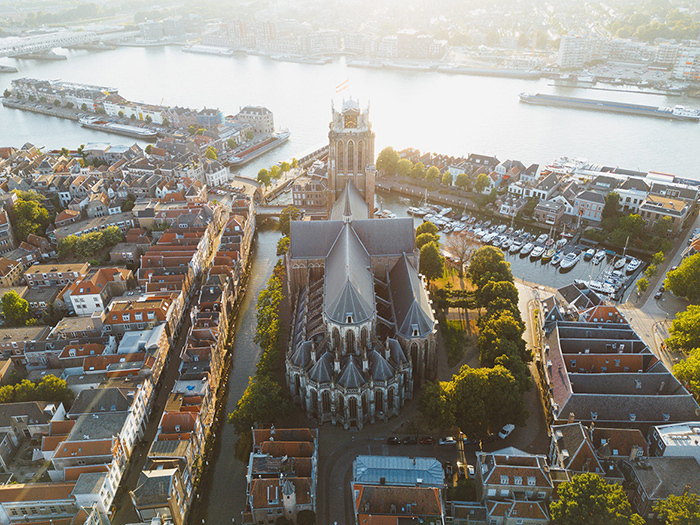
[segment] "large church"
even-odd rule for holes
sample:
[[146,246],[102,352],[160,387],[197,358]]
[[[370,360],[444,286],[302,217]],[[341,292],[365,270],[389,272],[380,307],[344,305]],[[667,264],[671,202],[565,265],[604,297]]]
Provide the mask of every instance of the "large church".
[[294,314],[286,360],[286,378],[293,397],[320,424],[328,422],[361,429],[364,425],[396,415],[418,387],[436,377],[436,322],[423,280],[417,271],[418,257],[412,218],[373,219],[375,170],[374,163],[374,138],[367,109],[362,112],[356,100],[344,101],[341,111],[333,110],[329,133],[328,220],[291,222],[290,247],[286,257],[290,297]]

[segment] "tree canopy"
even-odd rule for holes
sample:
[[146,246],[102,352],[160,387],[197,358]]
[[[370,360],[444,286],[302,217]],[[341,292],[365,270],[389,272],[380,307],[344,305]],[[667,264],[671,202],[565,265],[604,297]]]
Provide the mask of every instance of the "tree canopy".
[[525,362],[529,361],[530,356],[526,349],[526,342],[521,338],[524,331],[524,327],[522,323],[515,319],[509,311],[503,310],[494,316],[480,331],[477,343],[477,347],[480,353],[480,362],[481,366],[493,366],[497,357],[506,354],[517,356]]
[[439,230],[436,225],[429,221],[425,221],[419,225],[416,229],[416,237],[424,233],[437,234]]
[[442,174],[441,179],[441,184],[447,186],[451,186],[453,181],[453,177],[451,173],[448,171],[446,171]]
[[297,220],[301,218],[301,213],[298,208],[290,205],[284,208],[280,214],[279,223],[279,230],[284,236],[288,236],[290,232],[290,222],[293,220]]
[[583,473],[574,476],[573,481],[561,483],[558,487],[559,500],[552,502],[550,506],[552,521],[558,525],[643,525],[644,521],[639,515],[632,513],[631,505],[622,486],[614,483],[608,483],[597,474],[589,473]]
[[482,173],[477,176],[474,185],[474,190],[479,193],[483,193],[486,188],[490,186],[490,181],[488,175]]
[[692,392],[696,399],[700,400],[700,348],[696,348],[691,350],[687,359],[680,361],[673,366],[673,373],[678,380],[687,385],[690,391]]
[[264,168],[263,168],[261,169],[260,169],[257,175],[257,182],[262,186],[269,186],[271,182],[271,178],[270,174],[268,170]]
[[281,415],[289,411],[289,403],[284,396],[284,392],[282,386],[267,375],[258,376],[256,375],[250,378],[248,386],[237,404],[235,411],[229,414],[228,421],[233,424],[236,433],[240,434],[247,431],[256,424],[270,425]]
[[427,171],[425,175],[426,180],[429,182],[433,183],[441,180],[441,176],[440,172],[438,168],[434,166],[431,166]]
[[418,162],[412,166],[410,174],[411,178],[418,181],[425,179],[426,173],[424,164],[422,162]]
[[420,248],[419,272],[424,275],[429,283],[434,280],[442,277],[444,272],[445,264],[445,259],[440,253],[439,245],[435,242],[429,242]]
[[696,305],[689,305],[686,311],[678,313],[673,321],[669,331],[670,336],[666,341],[667,346],[674,350],[688,352],[695,348],[700,348],[700,306]]
[[685,298],[692,303],[696,304],[700,303],[700,252],[684,259],[676,270],[668,271],[665,283],[666,288],[671,291],[674,295]]
[[660,501],[655,504],[653,510],[664,520],[666,525],[696,525],[700,523],[700,496],[693,493],[685,493],[681,495],[670,495],[665,499]]
[[509,263],[505,261],[503,253],[500,249],[492,246],[484,246],[473,252],[467,272],[467,276],[477,288],[481,288],[490,281],[506,281],[513,282],[513,278]]
[[378,170],[384,174],[391,175],[395,175],[397,172],[397,168],[400,158],[398,153],[391,147],[385,147],[379,154],[377,158],[376,165],[377,170]]
[[11,209],[10,214],[15,236],[20,241],[26,241],[28,235],[33,234],[44,235],[46,229],[50,222],[48,210],[43,205],[44,197],[33,191],[28,192],[16,191],[17,200]]
[[74,398],[74,394],[67,385],[66,381],[53,375],[45,375],[39,383],[35,383],[26,379],[17,384],[0,387],[0,403],[5,403],[31,401],[47,401],[62,402],[68,409]]
[[612,190],[605,198],[605,204],[602,213],[602,219],[614,218],[619,215],[619,209],[620,195],[616,192]]
[[439,235],[426,232],[416,236],[415,243],[416,248],[420,249],[426,244],[432,242],[439,243],[440,239]]
[[411,161],[407,159],[402,159],[398,161],[396,169],[398,175],[402,177],[407,177],[411,173],[413,165]]
[[498,298],[502,298],[508,300],[514,305],[518,305],[519,294],[517,289],[511,280],[499,281],[492,280],[487,282],[477,290],[476,297],[478,306],[485,307]]
[[103,230],[89,233],[79,236],[71,235],[60,240],[58,244],[58,249],[59,257],[64,258],[73,258],[76,256],[84,260],[90,259],[104,249],[112,247],[123,239],[123,235],[120,229],[116,226],[110,226]]
[[455,182],[455,186],[460,187],[458,188],[466,189],[469,184],[469,176],[465,173],[461,173],[456,177]]
[[29,303],[24,299],[14,290],[10,290],[4,294],[0,300],[0,305],[2,309],[2,313],[6,320],[9,326],[16,327],[26,326],[35,322],[29,309]]

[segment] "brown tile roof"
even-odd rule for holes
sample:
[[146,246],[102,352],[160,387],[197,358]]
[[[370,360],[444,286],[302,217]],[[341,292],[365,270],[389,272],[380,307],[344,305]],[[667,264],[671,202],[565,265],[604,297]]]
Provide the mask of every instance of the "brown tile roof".
[[441,516],[443,512],[439,489],[434,487],[402,487],[353,484],[353,488],[358,494],[354,502],[358,515],[358,523],[364,523],[369,516],[379,514],[405,517],[418,516]]
[[307,442],[280,442],[276,441],[272,442],[263,442],[260,448],[261,453],[268,454],[277,457],[287,456],[292,457],[311,457],[314,452],[314,444]]
[[[282,489],[280,479],[276,478],[265,478],[252,480],[250,490],[250,500],[254,509],[283,507],[283,500]],[[295,488],[297,505],[303,505],[311,503],[311,478],[285,478],[289,481],[294,484]],[[277,503],[270,503],[274,498],[276,496]],[[267,498],[270,494],[270,499]]]
[[72,467],[67,467],[64,472],[65,472],[65,481],[77,481],[80,475],[84,473],[95,473],[108,472],[109,466],[105,464],[101,464],[99,465],[88,465]]
[[57,483],[35,483],[4,485],[0,487],[0,503],[13,502],[18,502],[67,500],[71,499],[71,495],[76,483],[68,482],[59,482]]
[[595,427],[592,432],[592,441],[595,448],[599,451],[602,444],[602,440],[605,439],[609,449],[609,453],[613,454],[614,450],[618,450],[616,455],[623,456],[628,456],[631,452],[634,446],[640,447],[644,452],[644,456],[648,455],[648,444],[642,433],[639,429],[620,429]]
[[112,448],[113,444],[111,439],[106,440],[92,441],[83,441],[65,442],[55,451],[54,458],[89,457],[112,455]]

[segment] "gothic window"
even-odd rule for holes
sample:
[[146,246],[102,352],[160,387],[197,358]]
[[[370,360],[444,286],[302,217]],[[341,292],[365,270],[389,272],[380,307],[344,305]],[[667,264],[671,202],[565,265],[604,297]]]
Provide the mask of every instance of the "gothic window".
[[346,353],[351,355],[355,353],[355,334],[353,330],[348,330],[346,333]]
[[339,331],[337,328],[333,328],[332,334],[333,340],[333,349],[336,350],[339,348],[340,344],[340,338]]
[[395,389],[391,388],[388,391],[388,410],[393,410],[394,408],[394,390]]
[[363,157],[364,141],[359,141],[358,144],[358,156],[357,167],[358,171],[364,171],[364,169],[365,165],[363,161]]
[[418,358],[418,347],[417,343],[413,343],[412,342],[410,348],[411,360],[413,370],[417,370]]
[[345,162],[343,142],[339,140],[336,144],[337,156],[337,172],[345,172]]
[[376,390],[375,393],[375,413],[379,413],[384,411],[383,400],[383,392],[380,390]]
[[361,338],[361,347],[364,348],[368,348],[368,331],[366,327],[362,327]]
[[296,388],[295,391],[297,395],[301,395],[300,389],[301,391],[300,384],[300,378],[298,374],[296,374],[295,377],[295,384]]
[[349,399],[349,418],[352,420],[356,420],[358,416],[358,411],[357,400],[354,396]]
[[347,151],[347,165],[348,163],[347,169],[348,173],[352,174],[356,174],[356,168],[354,160],[354,142],[349,140]]
[[331,399],[330,392],[326,390],[326,391],[322,392],[322,410],[324,414],[326,414],[330,412],[331,406]]
[[368,408],[368,404],[367,395],[363,393],[362,398],[362,405],[363,417],[367,416],[369,412]]
[[345,407],[344,404],[344,397],[341,393],[338,396],[338,406],[337,410],[340,415],[344,416]]
[[316,413],[318,410],[318,395],[316,391],[312,389],[311,394],[311,396],[312,412]]

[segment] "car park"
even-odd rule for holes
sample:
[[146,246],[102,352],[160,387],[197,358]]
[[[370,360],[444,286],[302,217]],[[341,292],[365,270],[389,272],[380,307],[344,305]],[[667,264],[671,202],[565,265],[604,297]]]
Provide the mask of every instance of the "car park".
[[456,441],[454,437],[450,436],[439,439],[439,444],[442,445],[455,445]]
[[515,428],[516,427],[512,424],[506,424],[501,430],[498,434],[499,439],[505,439],[512,433]]

